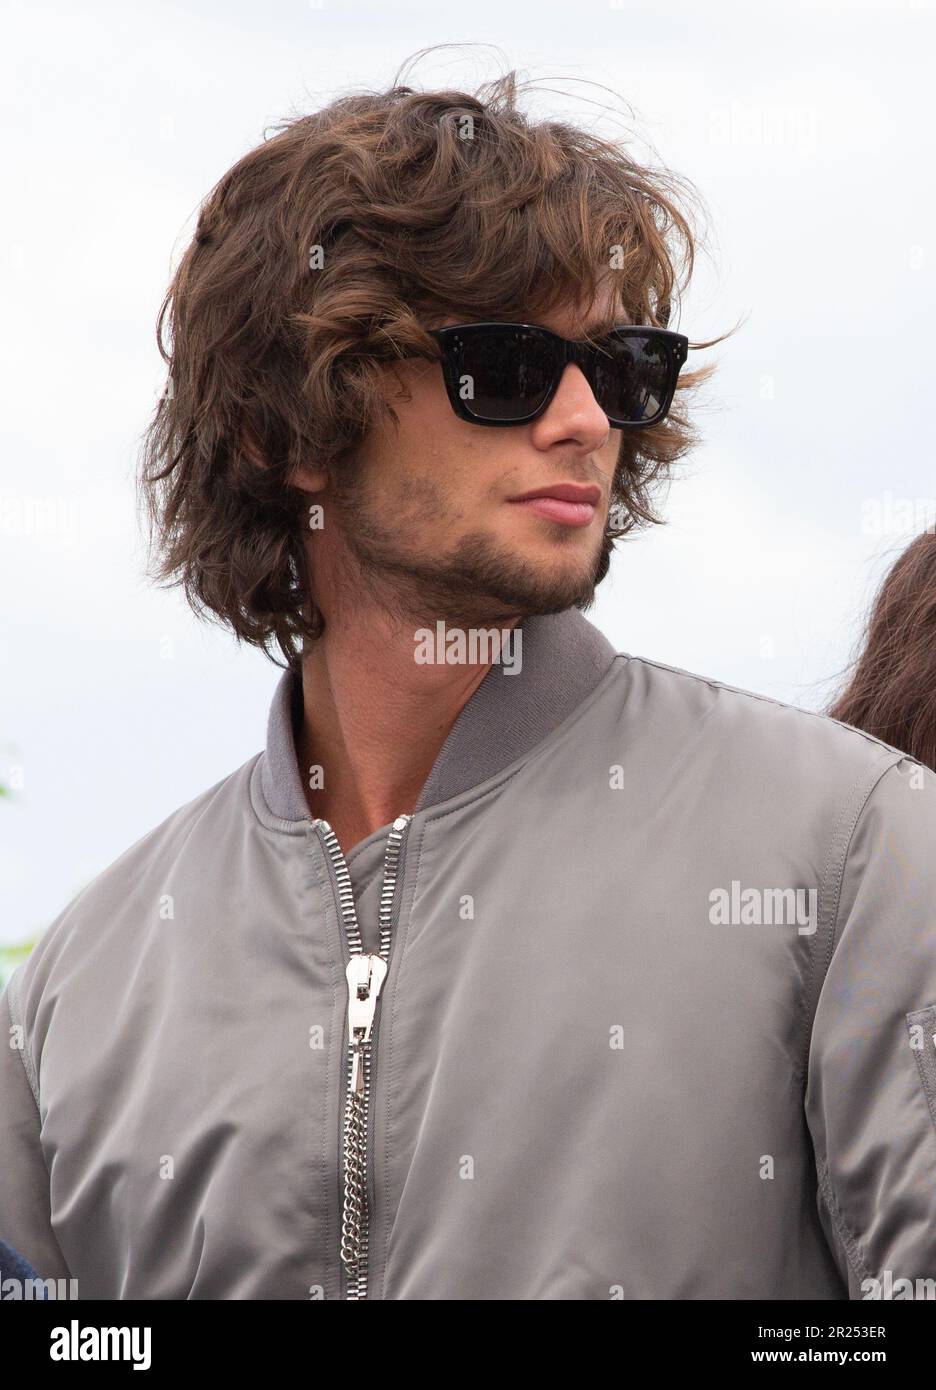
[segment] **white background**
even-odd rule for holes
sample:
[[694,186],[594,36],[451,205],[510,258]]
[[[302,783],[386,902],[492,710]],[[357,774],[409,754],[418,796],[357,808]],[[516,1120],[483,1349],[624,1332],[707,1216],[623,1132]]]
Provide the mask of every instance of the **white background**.
[[0,809],[1,941],[38,933],[83,884],[174,809],[262,748],[268,700],[279,672],[261,656],[196,623],[176,593],[146,587],[133,483],[138,442],[164,378],[153,332],[159,303],[209,187],[280,118],[313,110],[348,89],[386,88],[403,59],[433,43],[479,44],[430,55],[409,74],[410,85],[470,88],[512,66],[550,88],[525,101],[534,114],[558,113],[607,134],[635,129],[664,162],[692,180],[708,204],[711,247],[675,326],[701,340],[745,317],[743,328],[714,354],[720,365],[700,415],[706,443],[681,469],[666,506],[669,524],[625,545],[590,616],[622,648],[813,708],[823,707],[850,655],[875,584],[911,535],[936,514],[931,399],[934,264],[932,0],[664,3],[303,3],[299,1],[111,4],[5,4],[0,79],[4,137],[2,474],[0,478],[0,780],[23,785]]

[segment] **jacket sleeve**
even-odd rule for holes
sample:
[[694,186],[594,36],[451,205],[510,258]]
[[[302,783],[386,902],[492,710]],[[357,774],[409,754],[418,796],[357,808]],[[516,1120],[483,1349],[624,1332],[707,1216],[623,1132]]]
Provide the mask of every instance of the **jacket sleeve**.
[[807,1075],[806,1114],[817,1161],[819,1218],[852,1299],[926,1297],[921,1280],[936,1280],[936,773],[909,759],[900,759],[881,776],[857,815],[845,856],[831,942],[826,942],[827,967],[813,1024]]
[[25,966],[21,964],[0,999],[0,1238],[22,1255],[43,1279],[70,1277],[51,1224],[49,1176],[40,1140],[40,1112],[28,1075],[23,1022],[10,1005]]

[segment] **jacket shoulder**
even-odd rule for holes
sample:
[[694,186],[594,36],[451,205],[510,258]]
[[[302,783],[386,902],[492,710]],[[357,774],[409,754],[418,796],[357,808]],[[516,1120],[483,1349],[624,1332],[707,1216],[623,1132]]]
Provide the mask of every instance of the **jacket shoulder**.
[[198,856],[203,867],[208,858],[208,847],[219,843],[250,810],[249,787],[251,774],[261,754],[255,754],[243,765],[173,811],[131,845],[81,889],[44,930],[26,961],[18,969],[14,996],[22,1000],[25,1013],[31,1000],[35,1002],[56,962],[89,957],[92,950],[106,949],[107,936],[129,916],[135,901],[154,902],[165,889],[169,868],[184,858]]
[[678,729],[681,722],[698,727],[698,721],[704,717],[707,735],[766,760],[785,760],[798,751],[820,761],[816,771],[821,775],[824,768],[858,769],[861,765],[886,767],[899,760],[922,767],[917,760],[876,737],[825,714],[657,661],[621,652],[619,660],[627,674],[630,700],[636,694]]

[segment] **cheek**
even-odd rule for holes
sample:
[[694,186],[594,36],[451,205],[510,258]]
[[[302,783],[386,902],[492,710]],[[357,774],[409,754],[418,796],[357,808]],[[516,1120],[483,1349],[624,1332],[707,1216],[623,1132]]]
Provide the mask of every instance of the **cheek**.
[[405,475],[422,471],[433,440],[438,437],[438,424],[443,418],[430,383],[424,372],[416,371],[408,363],[383,367],[381,393],[387,409],[379,412],[368,431],[358,457],[366,467],[367,479],[374,487],[395,490]]
[[448,419],[456,420],[448,401],[439,367],[435,364],[421,361],[399,363],[384,369],[383,392],[385,398],[399,416],[401,432],[409,434],[440,424]]
[[621,456],[622,440],[623,432],[619,430],[612,430],[608,441],[598,453],[596,457],[609,478],[613,477],[617,468]]
[[421,370],[407,370],[400,374],[403,383],[389,375],[384,386],[385,399],[397,418],[386,415],[375,444],[381,460],[382,471],[391,470],[394,487],[409,477],[435,477],[443,481],[451,475],[453,465],[466,451],[465,432],[471,429],[451,411],[441,380],[441,374],[420,363]]

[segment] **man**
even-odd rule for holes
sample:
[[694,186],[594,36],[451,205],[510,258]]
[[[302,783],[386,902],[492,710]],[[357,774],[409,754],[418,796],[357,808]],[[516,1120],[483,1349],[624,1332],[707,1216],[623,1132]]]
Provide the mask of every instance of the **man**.
[[232,169],[208,198],[170,294],[169,386],[150,431],[142,478],[163,574],[243,639],[285,654],[263,751],[134,844],[60,915],[10,982],[0,1095],[0,1235],[45,1276],[71,1274],[84,1298],[466,1299],[847,1298],[936,1274],[936,859],[936,794],[922,767],[879,741],[819,716],[615,651],[584,617],[618,536],[654,517],[651,486],[688,447],[686,338],[668,327],[679,244],[691,269],[692,235],[671,180],[571,126],[525,120],[510,76],[481,94],[396,90],[346,99],[286,126]]

